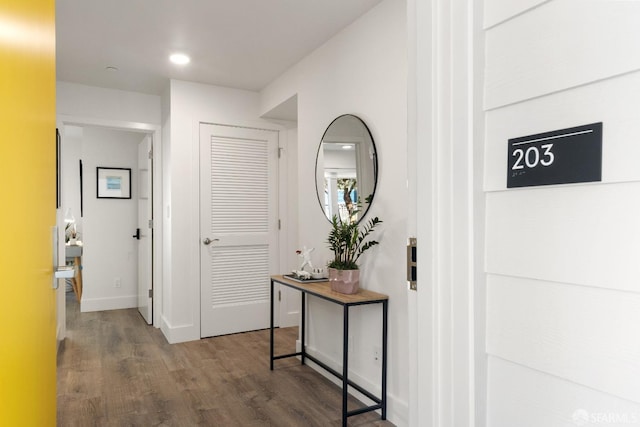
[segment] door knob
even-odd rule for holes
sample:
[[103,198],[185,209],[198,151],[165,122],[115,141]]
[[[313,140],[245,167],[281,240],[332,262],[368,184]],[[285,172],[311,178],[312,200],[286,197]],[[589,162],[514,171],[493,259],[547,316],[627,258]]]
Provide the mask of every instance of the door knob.
[[210,245],[212,242],[219,241],[219,239],[211,239],[207,237],[208,238],[203,239],[203,244],[206,245]]
[[132,237],[138,240],[140,240],[141,239],[140,228],[137,228],[136,231],[136,235],[135,233]]

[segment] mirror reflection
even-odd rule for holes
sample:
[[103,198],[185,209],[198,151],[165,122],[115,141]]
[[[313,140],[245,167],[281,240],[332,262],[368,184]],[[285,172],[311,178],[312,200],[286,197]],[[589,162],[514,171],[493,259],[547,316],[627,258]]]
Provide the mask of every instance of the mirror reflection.
[[374,142],[368,127],[361,119],[353,115],[344,115],[335,119],[326,130],[319,145],[316,162],[316,189],[321,208],[329,220],[336,214],[345,222],[350,216],[352,220],[359,221],[366,213],[374,196],[377,179],[377,155]]

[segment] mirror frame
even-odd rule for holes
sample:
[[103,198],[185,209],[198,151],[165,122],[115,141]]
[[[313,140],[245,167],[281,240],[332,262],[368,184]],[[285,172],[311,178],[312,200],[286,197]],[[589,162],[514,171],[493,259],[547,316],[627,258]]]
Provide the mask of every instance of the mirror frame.
[[323,143],[328,131],[335,122],[344,117],[351,117],[356,119],[365,129],[370,139],[373,152],[373,177],[374,175],[373,189],[369,203],[363,203],[361,214],[355,223],[359,223],[364,219],[372,204],[377,190],[378,178],[378,156],[375,141],[371,132],[367,125],[359,116],[352,114],[342,114],[331,121],[331,122],[326,128],[321,139],[316,153],[315,166],[315,175],[314,179],[317,199],[323,215],[330,223],[332,219],[328,217],[327,212],[325,212],[324,205],[321,199],[318,182],[318,164],[320,151],[323,147]]

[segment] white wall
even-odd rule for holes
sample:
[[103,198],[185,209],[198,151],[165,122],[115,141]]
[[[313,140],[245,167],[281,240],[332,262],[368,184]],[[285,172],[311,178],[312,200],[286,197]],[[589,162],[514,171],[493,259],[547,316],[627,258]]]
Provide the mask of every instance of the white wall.
[[[171,105],[170,86],[168,86],[163,94],[161,98],[162,111],[162,125],[161,129],[162,135],[162,147],[161,147],[163,163],[162,172],[162,206],[158,215],[163,219],[162,224],[162,245],[163,249],[162,258],[162,273],[163,281],[161,293],[164,294],[169,288],[172,269],[171,261],[173,252],[172,248],[171,231],[171,208],[172,204],[171,189],[170,184],[172,175],[171,158]],[[156,311],[153,322],[158,321],[160,325],[164,322],[163,318],[171,318],[171,305],[167,298],[163,298],[161,309]]]
[[[364,255],[361,265],[361,287],[390,295],[389,330],[389,419],[398,425],[407,425],[409,372],[408,368],[407,301],[405,259],[407,225],[406,154],[406,22],[404,1],[389,0],[382,3],[326,43],[263,90],[261,111],[267,111],[293,95],[298,94],[298,146],[299,246],[316,247],[312,257],[315,264],[322,265],[331,257],[325,242],[330,226],[318,204],[315,188],[314,164],[319,143],[326,128],[336,116],[348,113],[358,115],[370,128],[379,155],[379,178],[377,190],[369,215],[378,216],[384,221],[376,238],[382,243]],[[374,390],[379,388],[379,367],[374,360],[373,351],[380,338],[380,307],[355,308],[351,317],[353,338],[350,366],[353,370],[353,379]],[[329,303],[310,300],[309,349],[334,366],[341,365],[341,323],[341,310]]]
[[[496,426],[640,425],[640,343],[636,326],[640,320],[640,243],[640,170],[637,166],[640,77],[640,61],[635,53],[640,35],[640,5],[636,2],[612,1],[536,1],[486,0],[486,145],[485,182],[487,218],[487,351],[489,355],[487,425]],[[507,139],[574,126],[603,121],[603,182],[506,190]]]
[[[83,130],[82,150],[83,170],[84,214],[83,221],[83,295],[80,310],[84,312],[137,307],[137,241],[131,237],[137,227],[137,165],[138,143],[143,140],[145,134],[88,127]],[[131,168],[131,199],[98,199],[96,187],[96,167]],[[115,282],[120,279],[120,286],[116,287]]]
[[61,116],[67,116],[107,120],[112,123],[119,121],[129,123],[133,122],[157,124],[161,124],[161,111],[160,96],[95,87],[72,83],[58,81],[56,85],[56,115]]
[[[128,131],[139,131],[152,134],[154,138],[154,210],[156,214],[154,236],[154,260],[162,260],[163,244],[162,220],[163,180],[163,161],[162,157],[160,125],[162,121],[161,114],[161,97],[152,95],[88,86],[72,83],[58,81],[56,85],[56,102],[58,127],[62,128],[67,125],[73,125],[106,129],[118,129]],[[154,313],[162,311],[162,295],[161,291],[163,276],[162,272],[163,262],[154,262]],[[159,326],[156,315],[153,324]]]
[[60,129],[62,158],[61,167],[61,191],[62,211],[64,216],[69,208],[76,221],[76,229],[79,235],[77,240],[82,240],[82,223],[80,193],[79,161],[82,157],[82,141],[83,131],[81,127],[68,126],[64,126]]

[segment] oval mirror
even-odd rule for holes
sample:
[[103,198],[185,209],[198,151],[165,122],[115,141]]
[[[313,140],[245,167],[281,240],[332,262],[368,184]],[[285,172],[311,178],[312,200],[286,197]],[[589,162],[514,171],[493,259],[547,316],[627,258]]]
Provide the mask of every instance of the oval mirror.
[[363,121],[356,116],[348,114],[338,117],[328,126],[322,138],[318,149],[316,161],[316,187],[319,203],[326,217],[331,220],[335,214],[344,221],[350,218],[358,222],[366,213],[373,199],[377,182],[377,155],[375,145],[369,129]]

